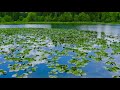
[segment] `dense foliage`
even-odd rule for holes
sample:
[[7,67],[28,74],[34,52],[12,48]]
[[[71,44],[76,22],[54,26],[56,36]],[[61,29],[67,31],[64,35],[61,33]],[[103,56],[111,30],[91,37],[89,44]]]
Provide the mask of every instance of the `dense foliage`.
[[51,21],[58,22],[84,22],[82,21],[86,22],[84,21],[88,22],[92,21],[93,22],[119,22],[120,20],[120,12],[0,12],[0,22],[9,22],[16,21],[31,22],[44,22],[42,21],[49,22],[53,22]]

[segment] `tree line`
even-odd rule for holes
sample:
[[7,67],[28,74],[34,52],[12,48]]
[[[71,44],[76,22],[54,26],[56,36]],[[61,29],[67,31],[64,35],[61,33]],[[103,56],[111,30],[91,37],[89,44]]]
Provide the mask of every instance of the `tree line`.
[[0,12],[0,22],[11,22],[15,21],[28,22],[119,22],[120,20],[120,12]]

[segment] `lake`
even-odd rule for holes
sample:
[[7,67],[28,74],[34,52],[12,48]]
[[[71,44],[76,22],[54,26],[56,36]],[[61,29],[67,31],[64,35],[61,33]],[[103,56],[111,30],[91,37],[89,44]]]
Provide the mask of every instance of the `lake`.
[[[60,25],[56,24],[21,24],[19,25],[0,25],[0,28],[50,28],[48,29],[52,28],[56,28],[67,29],[72,29],[83,30],[87,30],[101,32],[105,32],[106,34],[119,35],[120,33],[119,29],[120,31],[120,24],[112,25],[66,25],[58,24]],[[113,30],[114,28],[114,32]]]
[[0,78],[106,78],[119,77],[120,75],[120,41],[120,25],[61,25],[53,24],[55,25],[49,24],[23,24],[19,25],[0,25]]

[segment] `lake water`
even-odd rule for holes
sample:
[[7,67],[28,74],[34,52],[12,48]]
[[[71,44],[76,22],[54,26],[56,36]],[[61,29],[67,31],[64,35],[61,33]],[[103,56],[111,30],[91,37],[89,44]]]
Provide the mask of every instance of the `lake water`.
[[69,29],[85,30],[95,31],[100,32],[105,32],[106,34],[119,35],[120,33],[119,29],[120,31],[120,25],[119,24],[117,25],[65,25],[59,24],[61,25],[53,24],[21,24],[19,25],[0,25],[0,28],[49,28],[47,29],[54,28]]
[[[19,76],[24,74],[24,78],[49,78],[49,72],[54,69],[52,68],[48,68],[49,65],[46,60],[39,61],[38,59],[42,58],[41,56],[44,56],[48,58],[54,57],[53,56],[46,54],[44,51],[50,51],[51,48],[54,51],[54,50],[58,50],[60,52],[62,51],[65,44],[64,43],[56,46],[55,45],[53,42],[52,38],[48,38],[46,34],[46,38],[41,41],[40,40],[41,37],[38,37],[32,34],[29,34],[25,36],[23,35],[16,35],[10,36],[10,35],[6,37],[5,35],[1,36],[2,40],[4,36],[4,40],[6,43],[10,43],[11,38],[14,42],[10,44],[3,45],[1,44],[0,48],[3,48],[4,53],[5,51],[8,52],[10,51],[8,50],[17,46],[22,52],[27,48],[31,49],[31,52],[30,50],[29,55],[25,55],[25,57],[29,56],[30,57],[38,55],[42,55],[37,57],[35,57],[36,61],[32,61],[29,63],[25,61],[21,62],[16,62],[13,60],[8,61],[5,57],[6,56],[5,54],[1,54],[0,57],[0,62],[1,62],[0,66],[0,70],[3,70],[7,72],[7,74],[6,75],[2,74],[1,73],[0,78],[11,78]],[[119,47],[120,39],[120,25],[60,25],[42,24],[27,24],[23,25],[0,25],[0,28],[37,28],[58,29],[70,30],[75,30],[82,31],[80,30],[87,31],[91,31],[89,32],[85,32],[84,33],[85,35],[89,35],[89,33],[90,33],[91,36],[87,36],[91,38],[91,41],[89,39],[89,43],[91,43],[91,46],[95,46],[96,49],[98,47],[94,41],[94,39],[98,40],[102,38],[102,40],[106,40],[107,41],[107,45],[104,46],[106,46],[110,44],[115,41],[117,44]],[[67,73],[65,72],[61,73],[62,71],[60,73],[56,74],[58,78],[112,78],[112,76],[119,76],[120,74],[119,70],[115,72],[114,68],[112,68],[113,72],[109,70],[107,70],[103,67],[107,66],[106,63],[109,60],[108,57],[102,57],[102,61],[97,62],[91,58],[88,58],[86,55],[87,60],[91,61],[84,67],[80,67],[79,69],[83,69],[81,70],[85,71],[86,75],[80,76],[78,75],[77,70],[73,73]],[[70,67],[72,66],[70,65],[72,64],[68,63],[75,55],[74,54],[76,53],[72,52],[68,52],[70,53],[66,56],[67,55],[61,55],[58,57],[58,61],[57,64],[63,65],[67,65]],[[113,47],[115,48],[109,48],[105,49],[105,53],[106,51],[109,55],[109,57],[113,57],[114,58],[114,62],[117,63],[116,67],[118,67],[120,63],[120,55],[118,50],[117,53],[119,54],[113,55],[110,54],[117,48]],[[95,57],[96,57],[94,51],[90,50],[85,50],[82,52],[87,52],[88,54],[87,53],[88,56],[92,55]],[[16,53],[18,53],[18,51],[14,51],[14,53],[12,53],[14,58],[18,57],[21,58],[19,54],[17,57]],[[25,40],[22,44],[17,44],[18,41],[21,41],[22,43],[22,39]],[[31,43],[31,42],[35,44],[31,45],[26,44],[26,42]],[[33,37],[37,39],[35,41],[31,41]],[[11,70],[10,69],[13,64],[16,69],[13,69],[13,66]],[[41,43],[47,45],[47,47],[41,45]],[[42,48],[40,49],[32,49],[36,47]],[[95,35],[90,32],[93,32],[92,31],[97,33]],[[102,31],[106,35],[103,37]],[[58,56],[58,54],[54,52],[54,55]],[[27,64],[32,64],[32,66],[27,66]],[[42,50],[43,52],[38,52],[38,50]],[[103,43],[99,45],[101,46],[105,44]],[[91,37],[92,35],[96,37],[92,38]],[[55,69],[61,69],[57,67],[56,67]],[[25,47],[23,43],[25,43],[26,46]],[[9,55],[11,54],[7,54],[7,58]],[[33,69],[37,69],[35,71],[35,73]],[[18,39],[18,40],[15,40],[15,38]],[[17,68],[16,65],[16,64],[18,64]],[[74,48],[72,47],[70,46],[70,48]],[[2,51],[3,50],[0,50],[1,53]],[[27,72],[26,74],[26,70],[27,68]],[[80,38],[81,37],[77,38],[80,39]],[[71,39],[70,39],[71,41],[73,40]],[[82,50],[81,47],[80,50]],[[59,33],[58,36],[59,38]],[[67,47],[70,45],[66,46]],[[112,46],[115,46],[116,44],[115,45]]]

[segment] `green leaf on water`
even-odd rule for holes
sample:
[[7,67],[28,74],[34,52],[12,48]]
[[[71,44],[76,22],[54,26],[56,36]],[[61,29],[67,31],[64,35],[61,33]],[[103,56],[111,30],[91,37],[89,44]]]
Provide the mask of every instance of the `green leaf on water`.
[[112,78],[120,78],[120,76],[112,76]]
[[37,68],[35,67],[33,67],[31,68],[32,72],[35,72]]
[[111,65],[116,65],[116,63],[115,62],[107,61],[106,64]]
[[5,71],[2,69],[0,69],[0,75],[6,75],[7,73],[7,71]]
[[106,67],[105,69],[111,72],[118,72],[120,69],[119,67],[115,66],[111,67]]
[[71,59],[73,60],[69,60],[69,63],[74,64],[79,60],[76,59]]
[[58,74],[57,69],[54,69],[50,71],[49,74]]

